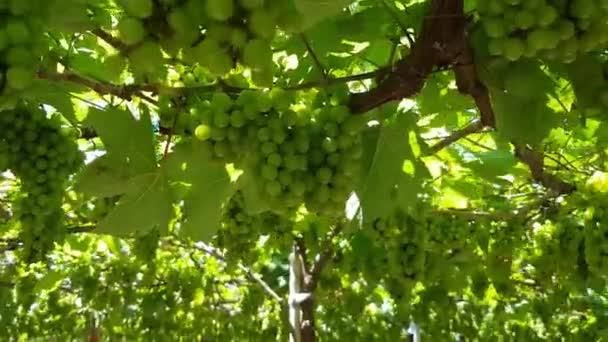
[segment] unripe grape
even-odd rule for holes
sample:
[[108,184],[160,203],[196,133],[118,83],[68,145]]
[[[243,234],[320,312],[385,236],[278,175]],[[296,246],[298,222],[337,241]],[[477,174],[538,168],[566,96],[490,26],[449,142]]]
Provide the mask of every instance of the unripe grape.
[[281,156],[277,153],[271,153],[267,158],[267,162],[269,165],[273,165],[277,167],[281,165],[282,161],[282,160]]
[[269,10],[265,9],[257,9],[250,14],[248,23],[250,31],[257,36],[261,38],[266,40],[270,40],[274,36],[276,23],[275,17]]
[[141,20],[137,18],[131,17],[123,17],[119,22],[117,27],[119,34],[120,39],[125,43],[129,45],[133,45],[138,43],[142,41],[146,35],[146,31]]
[[140,18],[146,18],[152,15],[154,5],[152,0],[120,0],[119,2],[121,6],[123,6],[125,10],[129,15]]
[[267,193],[274,197],[279,196],[281,192],[282,188],[280,183],[278,181],[275,180],[266,182],[265,187]]
[[220,21],[225,21],[232,17],[234,10],[234,0],[206,0],[206,14],[213,19]]

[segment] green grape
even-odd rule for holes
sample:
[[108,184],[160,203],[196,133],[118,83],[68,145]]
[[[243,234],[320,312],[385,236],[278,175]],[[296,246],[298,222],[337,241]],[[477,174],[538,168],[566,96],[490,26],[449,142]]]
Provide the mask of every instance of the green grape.
[[489,37],[493,38],[497,38],[505,36],[507,32],[506,24],[503,18],[490,18],[483,21],[484,27]]
[[159,66],[164,64],[160,46],[156,42],[147,39],[140,43],[128,54],[131,62],[130,65],[134,73],[140,75],[153,74],[158,71]]
[[[524,30],[532,28],[535,24],[537,19],[536,20],[535,14],[531,11],[524,9],[520,9],[522,10],[519,10],[515,18],[514,24],[517,29],[522,29]],[[499,35],[497,35],[493,37],[502,37]],[[491,36],[489,32],[487,33]]]
[[329,184],[331,180],[333,174],[331,169],[326,167],[322,167],[317,170],[317,174],[316,175],[318,180],[323,184]]
[[213,124],[217,127],[221,128],[225,128],[229,126],[231,121],[231,120],[230,116],[225,112],[221,111],[219,112],[215,112],[213,115]]
[[6,23],[6,27],[3,29],[6,33],[9,42],[15,45],[24,44],[22,43],[30,41],[31,33],[26,23],[20,20],[16,19],[11,19]]
[[246,122],[246,120],[245,116],[242,111],[236,110],[237,111],[232,111],[230,115],[230,122],[231,126],[239,128],[244,126]]
[[278,148],[276,143],[269,141],[265,141],[267,142],[262,143],[261,148],[262,153],[265,155],[270,155],[270,154],[278,151]]
[[276,24],[275,17],[269,10],[265,9],[257,9],[252,12],[249,17],[248,21],[248,25],[251,32],[258,37],[266,40],[270,40],[274,36]]
[[227,112],[230,111],[231,107],[232,107],[233,103],[232,99],[226,93],[220,92],[215,92],[212,96],[210,104],[210,107],[217,111],[223,112]]
[[197,126],[194,133],[196,137],[200,140],[205,141],[210,139],[211,137],[211,129],[208,125],[202,124]]
[[270,165],[276,166],[277,167],[281,165],[282,164],[282,160],[281,156],[277,153],[271,153],[267,158],[267,163]]
[[524,42],[520,39],[514,38],[509,38],[504,41],[503,49],[504,55],[507,59],[511,61],[515,61],[521,58],[526,50],[526,46]]
[[193,21],[187,11],[185,7],[178,7],[171,10],[167,17],[167,22],[169,26],[173,31],[175,36],[178,40],[179,43],[183,42],[186,44],[190,44],[197,39],[199,33],[197,27],[197,23]]
[[265,183],[265,189],[268,194],[274,197],[279,196],[282,190],[281,183],[275,180],[273,180]]
[[207,15],[213,19],[220,21],[225,21],[231,18],[234,12],[234,0],[207,0],[206,3],[206,7],[205,7]]
[[151,16],[154,8],[154,4],[152,0],[120,0],[119,3],[125,10],[129,15],[140,18],[146,18]]
[[213,74],[217,76],[222,76],[228,73],[232,69],[233,65],[232,59],[228,51],[220,45],[220,43],[213,39],[207,38],[196,46],[195,47],[193,52],[196,59],[201,65],[205,67]]
[[140,19],[132,17],[123,17],[119,22],[117,27],[119,34],[120,39],[124,42],[129,45],[133,45],[142,42],[146,35],[146,31],[144,27],[143,23]]
[[292,183],[293,182],[293,178],[292,173],[286,170],[283,170],[278,173],[278,179],[281,185],[285,187],[286,187]]
[[263,7],[264,5],[265,0],[239,0],[239,5],[245,9],[250,10],[254,10]]
[[248,37],[246,32],[242,29],[233,27],[231,30],[230,35],[228,40],[232,46],[241,49],[246,45]]
[[263,40],[259,39],[253,39],[247,42],[242,52],[241,60],[244,65],[250,67],[255,70],[267,69],[270,62],[272,62],[272,51],[269,44]]
[[271,140],[271,130],[267,127],[263,127],[258,130],[257,135],[258,140],[262,142],[269,141]]
[[322,142],[322,147],[325,152],[330,153],[335,152],[337,149],[337,144],[335,140],[329,137],[326,137]]
[[268,164],[264,164],[261,170],[261,174],[264,179],[271,180],[275,180],[278,176],[278,171],[276,167],[276,166]]
[[229,142],[236,144],[240,141],[241,137],[241,133],[238,128],[233,127],[229,127],[227,130],[227,134],[226,135]]
[[34,80],[34,75],[32,71],[28,69],[21,67],[17,66],[9,67],[9,68],[6,72],[6,81],[8,86],[14,89],[22,90],[28,87]]

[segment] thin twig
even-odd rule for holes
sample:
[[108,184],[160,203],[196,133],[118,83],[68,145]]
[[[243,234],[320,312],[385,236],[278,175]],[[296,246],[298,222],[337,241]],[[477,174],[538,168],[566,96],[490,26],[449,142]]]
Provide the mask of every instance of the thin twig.
[[321,273],[329,260],[333,252],[332,246],[333,240],[343,229],[344,225],[340,223],[333,227],[328,234],[325,239],[321,247],[321,251],[315,256],[315,259],[310,269],[310,273],[306,280],[305,285],[307,291],[312,293],[316,287],[320,278]]
[[454,132],[450,135],[446,137],[436,144],[430,147],[429,154],[434,154],[445,148],[450,145],[459,140],[469,135],[482,132],[484,128],[484,126],[480,120],[476,120],[471,123],[465,127]]
[[320,60],[316,54],[313,50],[312,47],[309,42],[304,33],[300,34],[300,38],[304,44],[306,48],[308,53],[321,73],[324,80],[327,80],[328,76],[326,72],[326,70]]
[[91,30],[92,34],[100,38],[120,52],[121,54],[126,55],[129,53],[132,48],[117,38],[113,36],[109,33],[99,28]]
[[301,90],[323,86],[333,85],[333,84],[350,82],[353,81],[358,81],[375,78],[383,69],[379,69],[374,71],[348,76],[336,78],[331,78],[306,82],[297,85],[285,87],[281,89],[290,90]]
[[[256,282],[276,301],[282,305],[284,301],[283,298],[276,293],[260,276],[254,273],[248,268],[241,264],[237,264],[237,268],[239,268],[250,279]],[[217,259],[225,262],[226,260],[224,256],[215,248],[202,242],[198,242],[194,244],[194,247]]]

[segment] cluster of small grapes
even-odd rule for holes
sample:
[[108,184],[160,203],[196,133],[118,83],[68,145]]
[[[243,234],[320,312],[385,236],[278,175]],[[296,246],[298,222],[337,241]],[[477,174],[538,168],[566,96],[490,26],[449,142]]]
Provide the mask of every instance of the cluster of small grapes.
[[550,224],[546,224],[535,232],[536,249],[534,250],[533,263],[535,267],[536,277],[541,280],[552,279],[559,279],[565,286],[580,290],[584,290],[588,288],[599,289],[605,288],[607,280],[606,275],[608,268],[608,223],[607,219],[608,197],[602,192],[591,191],[585,194],[578,193],[571,196],[559,216]]
[[270,91],[243,91],[234,99],[224,93],[214,93],[209,100],[200,102],[191,107],[188,120],[199,124],[192,131],[198,139],[207,142],[212,155],[224,161],[234,163],[239,167],[254,173],[259,181],[260,192],[274,211],[286,213],[295,209],[305,202],[308,208],[321,213],[342,214],[345,200],[352,190],[359,171],[359,160],[362,156],[361,129],[365,127],[365,117],[351,116],[347,107],[338,105],[325,105],[321,108],[311,109],[307,106],[295,104],[293,93],[276,88]]
[[289,245],[293,240],[290,234],[292,225],[288,218],[268,212],[254,214],[247,211],[244,199],[241,192],[236,192],[227,203],[222,210],[222,227],[216,236],[217,246],[228,251],[228,256],[233,255],[238,255],[243,262],[252,263],[257,260],[258,255],[255,249],[257,243],[261,235],[270,234],[272,239],[283,238]]
[[156,257],[160,239],[160,233],[158,229],[153,229],[143,234],[135,237],[132,244],[132,251],[134,256],[140,261],[144,263],[148,266],[148,270],[154,270],[156,266]]
[[[213,76],[224,76],[234,67],[236,61],[251,69],[253,82],[262,86],[271,86],[273,78],[273,65],[270,41],[274,38],[276,29],[282,22],[282,13],[290,10],[291,3],[285,0],[277,1],[253,0],[165,0],[157,2],[150,0],[119,0],[119,5],[123,8],[125,13],[116,26],[120,39],[126,44],[133,47],[130,56],[133,67],[145,72],[158,62],[162,63],[159,53],[161,48],[172,55],[181,54],[184,61],[205,67]],[[151,53],[154,58],[145,60],[146,52]]]
[[524,57],[537,57],[569,63],[575,60],[578,54],[601,50],[607,46],[608,42],[608,1],[583,0],[495,0],[493,1],[478,1],[477,5],[483,27],[490,38],[489,49],[492,55],[501,56],[509,60],[514,61]]
[[21,222],[21,239],[24,243],[24,254],[27,260],[36,260],[42,257],[65,232],[62,222],[64,217],[62,206],[65,181],[85,160],[73,138],[62,127],[58,116],[48,118],[43,110],[20,103],[14,110],[0,112],[0,154],[6,165],[0,165],[9,169],[21,180],[22,195],[15,205],[15,215]]
[[4,93],[21,91],[30,86],[35,77],[36,65],[44,51],[48,47],[42,34],[41,20],[40,7],[35,5],[34,1],[1,1],[0,6],[0,94]]
[[[429,237],[426,225],[422,222],[411,216],[399,211],[385,219],[377,219],[367,231],[371,240],[376,242],[384,252],[382,256],[378,256],[377,262],[369,264],[370,272],[382,274],[389,288],[411,289],[415,283],[425,276],[425,267],[427,263]],[[395,275],[395,277],[386,278],[387,275]]]

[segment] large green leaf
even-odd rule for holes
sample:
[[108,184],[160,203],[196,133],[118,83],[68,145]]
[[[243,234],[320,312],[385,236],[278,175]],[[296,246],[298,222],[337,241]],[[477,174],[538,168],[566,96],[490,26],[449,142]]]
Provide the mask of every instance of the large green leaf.
[[166,167],[170,180],[190,184],[190,191],[184,200],[184,221],[181,227],[181,234],[195,240],[204,240],[209,238],[220,228],[221,220],[221,209],[223,204],[229,197],[233,190],[229,175],[223,163],[212,160],[211,155],[205,144],[200,142],[192,142],[179,144],[167,160]]
[[364,222],[368,222],[376,218],[388,216],[395,207],[406,208],[416,202],[418,194],[421,190],[421,184],[422,176],[427,172],[423,164],[416,159],[409,142],[409,134],[412,130],[413,120],[407,117],[412,113],[399,113],[393,120],[385,122],[383,126],[374,128],[365,134],[364,139],[363,174],[362,179],[357,191],[360,200]]
[[497,129],[500,135],[508,139],[517,141],[521,143],[537,146],[548,136],[550,132],[558,123],[559,117],[552,109],[548,107],[546,101],[541,99],[523,99],[513,96],[509,96],[503,93],[494,92],[493,96],[495,113],[496,115]]
[[151,123],[149,114],[144,111],[140,112],[140,117],[138,121],[130,112],[116,108],[110,108],[103,110],[92,108],[89,113],[86,122],[93,127],[103,142],[109,154],[114,158],[123,162],[131,170],[133,175],[153,171],[156,167],[156,159],[154,145],[153,129]]
[[124,192],[126,194],[120,199],[118,203],[102,221],[97,226],[94,232],[110,234],[116,236],[129,236],[135,233],[139,234],[144,233],[156,227],[162,232],[166,231],[169,222],[172,216],[172,201],[165,170],[161,168],[149,173],[142,174],[130,179]]
[[327,18],[340,13],[346,6],[353,2],[353,0],[296,0],[294,1],[297,11],[304,17],[304,27],[310,27]]
[[83,171],[77,177],[75,187],[77,191],[94,196],[103,197],[109,197],[125,193],[128,184],[131,177],[131,172],[121,160],[110,155],[104,155],[99,157],[87,165]]
[[38,293],[42,291],[52,291],[56,289],[61,283],[65,276],[63,272],[56,270],[47,272],[43,277],[39,279],[34,287],[33,293]]

